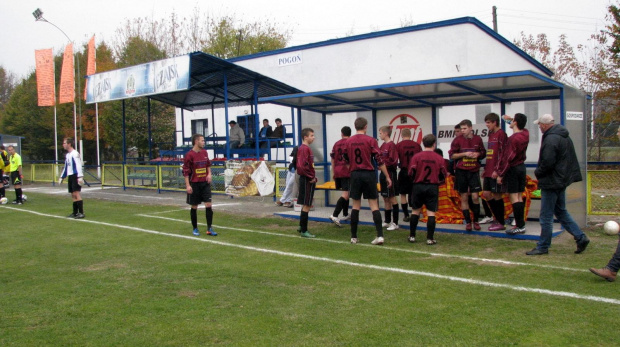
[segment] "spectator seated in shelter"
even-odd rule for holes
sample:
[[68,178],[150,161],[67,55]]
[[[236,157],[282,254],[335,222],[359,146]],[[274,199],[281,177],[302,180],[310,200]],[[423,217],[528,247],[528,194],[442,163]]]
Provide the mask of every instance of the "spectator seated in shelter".
[[[286,136],[286,131],[284,127],[280,118],[276,118],[275,120],[276,124],[276,127],[268,137],[274,139],[280,139],[284,140]],[[282,142],[280,141],[268,141],[271,143],[271,147],[276,147]]]
[[263,126],[259,132],[259,136],[260,148],[268,148],[269,146],[269,141],[266,141],[267,138],[272,137],[272,135],[273,131],[271,125],[270,127],[269,122],[266,118],[263,121]]
[[230,126],[229,139],[229,143],[230,149],[236,149],[242,147],[245,142],[245,134],[243,130],[238,126],[236,121],[232,120],[228,123]]

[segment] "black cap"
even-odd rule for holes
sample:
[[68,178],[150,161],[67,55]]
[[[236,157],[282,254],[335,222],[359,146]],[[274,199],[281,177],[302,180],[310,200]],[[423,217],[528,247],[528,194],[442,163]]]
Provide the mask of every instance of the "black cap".
[[231,122],[230,120],[228,124],[237,124],[237,122],[233,120],[231,120]]

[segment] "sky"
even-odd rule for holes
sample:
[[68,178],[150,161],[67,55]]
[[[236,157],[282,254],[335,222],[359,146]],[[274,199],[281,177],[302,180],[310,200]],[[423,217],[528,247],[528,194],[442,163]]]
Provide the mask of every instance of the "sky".
[[[0,21],[2,28],[0,35],[0,65],[20,78],[35,70],[34,50],[52,48],[55,54],[61,52],[68,41],[67,36],[80,48],[94,34],[97,40],[111,41],[116,30],[127,20],[142,17],[167,18],[173,11],[181,17],[187,17],[197,9],[212,16],[234,15],[246,22],[266,20],[284,30],[291,30],[292,36],[289,47],[357,34],[401,27],[403,23],[415,25],[468,16],[475,17],[492,28],[492,7],[497,6],[498,33],[511,41],[519,37],[521,32],[531,34],[546,33],[552,44],[556,44],[559,35],[566,34],[571,45],[588,44],[588,37],[604,28],[607,8],[610,4],[617,4],[620,0],[469,0],[390,0],[369,2],[345,0],[286,1],[274,0],[209,0],[205,1],[187,0],[162,1],[158,0],[110,0],[97,2],[81,0],[0,0]],[[61,30],[47,23],[35,21],[32,13],[37,7],[43,11],[43,17]]]

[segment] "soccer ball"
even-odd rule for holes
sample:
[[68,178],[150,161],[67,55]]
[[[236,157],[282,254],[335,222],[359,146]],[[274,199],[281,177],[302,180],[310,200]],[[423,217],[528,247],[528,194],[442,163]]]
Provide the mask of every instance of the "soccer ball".
[[27,201],[27,196],[24,194],[22,194],[22,201],[25,201],[23,202]]
[[613,221],[607,221],[604,225],[604,232],[608,235],[614,235],[618,234],[620,230],[620,226],[617,222]]
[[0,200],[0,204],[2,204],[3,205],[8,203],[8,198],[4,197],[3,196]]

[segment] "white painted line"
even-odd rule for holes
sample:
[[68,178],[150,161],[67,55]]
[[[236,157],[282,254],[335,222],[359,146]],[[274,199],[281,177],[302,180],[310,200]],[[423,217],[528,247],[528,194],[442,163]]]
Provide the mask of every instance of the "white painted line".
[[[495,263],[505,265],[526,266],[568,271],[589,273],[589,270],[541,264],[536,264],[498,259],[479,258],[475,257],[441,253],[429,252],[385,246],[379,248],[381,249],[409,253],[428,255],[432,256],[450,258],[455,258],[465,260],[470,260],[476,262],[480,262]],[[220,229],[233,230],[282,237],[290,237],[299,238],[299,235],[284,234],[257,230],[245,229],[214,225],[213,226]],[[161,219],[185,223],[190,223],[190,221],[166,217],[156,216],[152,214],[138,214],[138,216]],[[342,241],[318,238],[314,238],[310,241],[344,244],[349,244],[349,241]],[[358,243],[356,247],[369,247],[376,248],[378,247],[368,244],[364,244]],[[201,225],[207,225],[203,223],[197,223]]]
[[[559,297],[564,297],[620,305],[620,300],[616,299],[589,295],[584,295],[570,292],[558,291],[505,284],[471,279],[452,276],[440,275],[432,273],[398,268],[359,263],[324,257],[320,257],[302,254],[248,246],[216,241],[212,238],[208,239],[184,235],[167,233],[141,228],[83,219],[74,219],[70,221],[101,225],[159,235],[203,242],[224,246],[265,253],[324,262],[355,267],[428,277],[495,288],[500,288],[523,292],[542,294]],[[3,207],[18,212],[30,213],[41,216],[62,219],[66,219],[66,217],[46,214],[33,211],[10,207]]]

